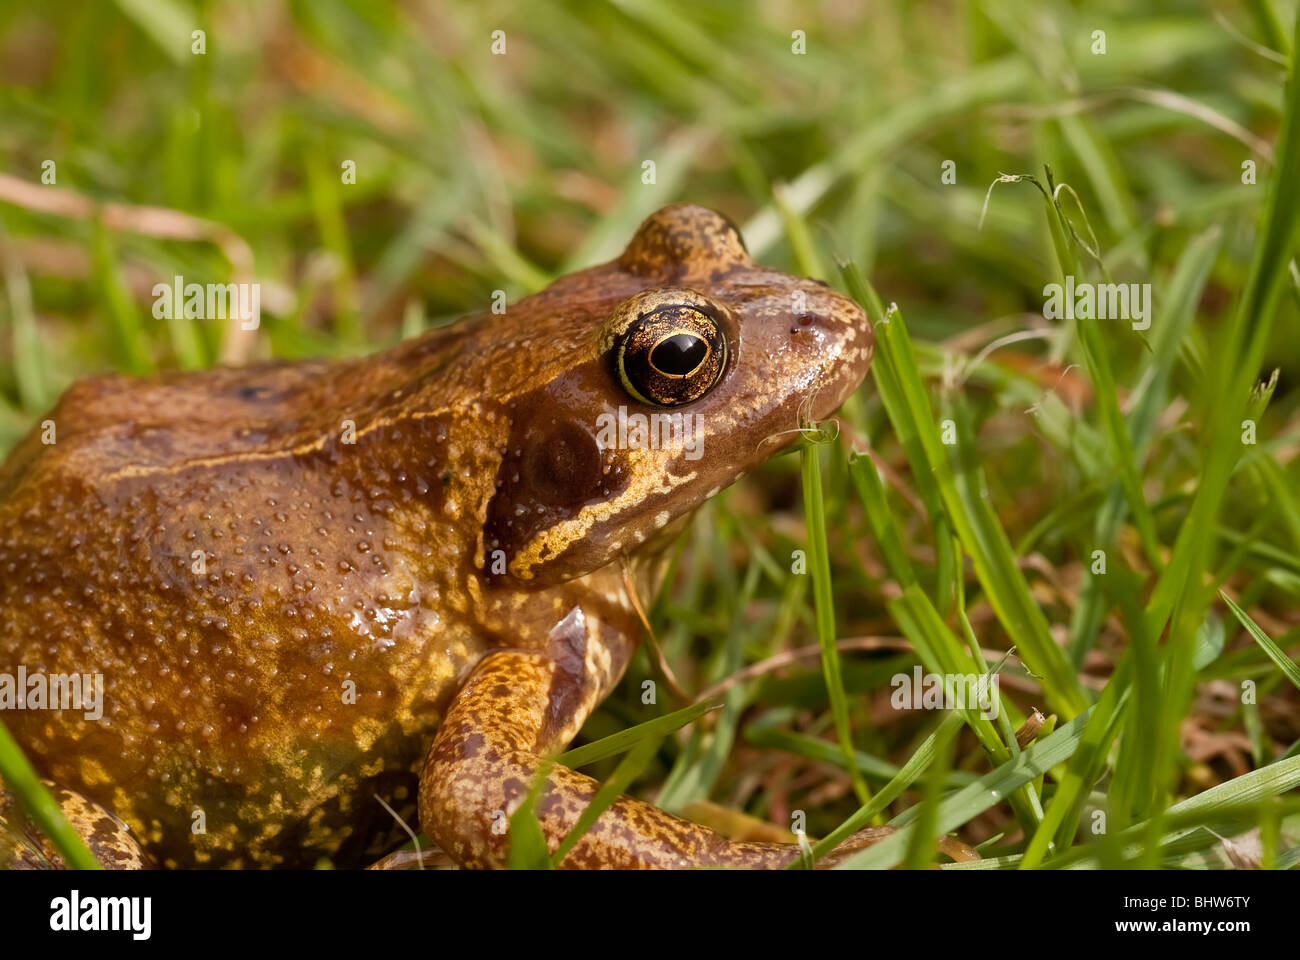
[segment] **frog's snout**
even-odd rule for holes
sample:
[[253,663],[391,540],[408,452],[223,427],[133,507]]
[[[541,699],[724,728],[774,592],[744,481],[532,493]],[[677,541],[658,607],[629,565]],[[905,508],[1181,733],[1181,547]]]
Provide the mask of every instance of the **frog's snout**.
[[812,418],[819,419],[830,416],[859,386],[868,371],[874,350],[874,334],[866,311],[852,299],[824,285],[802,290],[803,298],[796,294],[789,335],[797,350],[816,350],[818,369],[810,399]]

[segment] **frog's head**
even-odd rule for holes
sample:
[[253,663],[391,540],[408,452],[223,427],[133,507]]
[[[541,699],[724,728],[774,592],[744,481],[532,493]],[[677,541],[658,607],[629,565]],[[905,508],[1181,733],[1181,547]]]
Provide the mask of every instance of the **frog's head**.
[[663,529],[797,439],[800,423],[829,417],[860,384],[869,366],[874,340],[866,314],[856,303],[822,283],[765,268],[751,261],[736,226],[712,210],[682,203],[662,209],[645,221],[619,259],[566,278],[540,294],[524,313],[545,329],[561,356],[538,360],[536,386],[510,399],[511,436],[485,526],[484,551],[502,550],[510,579],[545,585],[585,574],[663,542]]

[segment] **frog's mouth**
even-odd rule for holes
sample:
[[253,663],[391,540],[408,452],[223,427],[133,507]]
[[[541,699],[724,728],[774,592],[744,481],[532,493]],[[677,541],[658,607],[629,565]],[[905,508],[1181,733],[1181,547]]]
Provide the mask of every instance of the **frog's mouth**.
[[[527,431],[534,442],[522,448],[521,462],[504,465],[485,528],[485,552],[501,551],[507,562],[500,575],[541,587],[582,576],[624,557],[659,554],[676,537],[702,503],[778,452],[794,444],[809,421],[828,418],[856,387],[858,381],[849,375],[824,384],[816,380],[800,395],[792,395],[763,416],[750,418],[743,410],[715,411],[712,425],[703,411],[688,410],[675,414],[684,423],[698,424],[681,432],[683,443],[667,448],[644,444],[642,430],[654,420],[634,420],[626,405],[611,413],[607,430],[624,445],[605,446],[611,436],[599,437],[568,420],[535,420]],[[591,488],[595,495],[577,498],[576,492]]]

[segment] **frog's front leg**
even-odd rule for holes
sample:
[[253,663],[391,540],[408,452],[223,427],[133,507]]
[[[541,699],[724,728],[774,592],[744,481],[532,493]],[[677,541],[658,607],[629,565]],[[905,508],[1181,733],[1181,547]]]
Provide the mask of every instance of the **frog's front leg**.
[[[526,795],[544,758],[560,750],[576,732],[604,692],[580,665],[585,660],[571,635],[567,646],[563,634],[573,615],[555,629],[551,651],[501,650],[489,654],[476,667],[442,721],[421,775],[419,802],[422,830],[464,867],[504,867],[510,845],[505,821]],[[705,867],[779,868],[798,856],[794,844],[734,842],[713,831],[630,797],[620,797],[604,812],[565,857],[562,868],[672,868]],[[538,799],[537,812],[549,849],[554,852],[598,790],[599,782],[559,765],[553,767]],[[835,850],[827,865],[884,834],[864,831]],[[622,673],[622,663],[611,673],[615,679]]]
[[[554,733],[582,720],[569,714],[573,679],[545,653],[509,650],[492,653],[479,664],[443,720],[425,764],[420,783],[420,817],[423,830],[464,867],[504,867],[510,846],[504,820],[525,796],[544,757],[562,747]],[[720,835],[634,799],[621,797],[604,813],[565,858],[563,868],[655,868],[728,865],[777,868],[790,860],[789,850],[774,844],[730,843]],[[537,812],[549,848],[554,851],[599,788],[597,781],[557,765],[538,799]]]

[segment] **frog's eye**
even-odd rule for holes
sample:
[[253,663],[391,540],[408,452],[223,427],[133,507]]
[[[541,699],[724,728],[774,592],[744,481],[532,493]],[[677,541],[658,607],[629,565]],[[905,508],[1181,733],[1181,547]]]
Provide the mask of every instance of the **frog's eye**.
[[727,360],[727,344],[725,334],[705,302],[673,301],[653,305],[644,313],[638,311],[616,341],[615,361],[620,380],[629,393],[642,402],[665,406],[685,404],[700,398],[718,382]]

